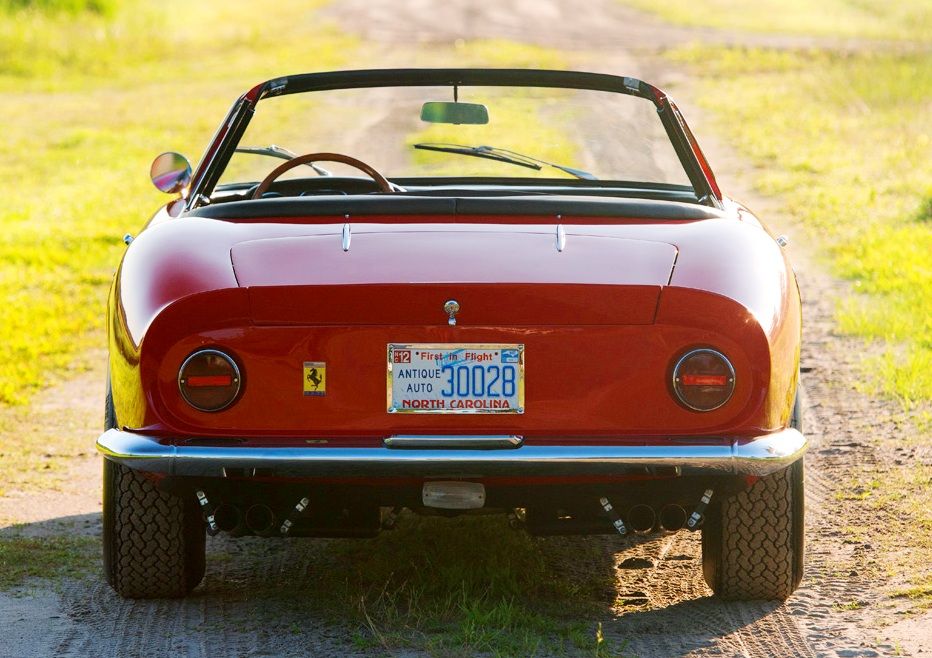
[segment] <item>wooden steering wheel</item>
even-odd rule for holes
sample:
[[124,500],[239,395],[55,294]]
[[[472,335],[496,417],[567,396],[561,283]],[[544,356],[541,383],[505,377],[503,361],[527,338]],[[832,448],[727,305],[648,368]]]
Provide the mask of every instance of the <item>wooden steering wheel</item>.
[[394,191],[390,182],[380,173],[369,165],[353,157],[337,153],[322,152],[302,155],[289,160],[273,170],[259,185],[252,195],[252,199],[260,199],[264,193],[268,191],[272,183],[283,174],[293,168],[312,162],[323,161],[343,163],[358,169],[368,175],[376,184],[381,193],[393,193]]

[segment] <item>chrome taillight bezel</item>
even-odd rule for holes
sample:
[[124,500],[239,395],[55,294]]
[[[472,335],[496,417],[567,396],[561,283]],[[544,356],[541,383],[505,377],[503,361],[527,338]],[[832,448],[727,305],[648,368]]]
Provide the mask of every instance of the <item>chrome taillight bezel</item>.
[[[719,409],[728,403],[733,397],[736,384],[736,374],[732,364],[725,354],[713,348],[703,347],[689,350],[678,358],[672,370],[671,383],[671,389],[677,402],[689,410],[704,413]],[[698,407],[688,401],[681,390],[680,372],[685,362],[698,354],[710,354],[719,359],[727,367],[727,381],[728,389],[727,394],[718,404],[708,407]]]
[[[179,392],[183,400],[194,409],[207,413],[215,413],[228,408],[239,399],[242,388],[242,376],[241,371],[235,359],[227,353],[215,348],[196,350],[184,360],[178,370],[177,384]],[[235,389],[233,393],[225,403],[216,407],[204,407],[194,402],[189,396],[185,382],[185,370],[192,361],[202,356],[216,356],[224,360],[230,367],[233,373],[233,382]]]

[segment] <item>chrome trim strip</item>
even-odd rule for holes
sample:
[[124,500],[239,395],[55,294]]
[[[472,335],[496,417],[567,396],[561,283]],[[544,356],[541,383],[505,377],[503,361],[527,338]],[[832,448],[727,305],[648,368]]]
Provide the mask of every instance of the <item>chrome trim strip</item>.
[[694,473],[762,476],[782,469],[801,458],[808,447],[806,438],[796,429],[788,428],[775,433],[730,443],[706,444],[628,445],[523,445],[509,450],[453,449],[399,449],[384,447],[335,447],[323,446],[258,448],[241,446],[163,445],[154,437],[113,429],[107,431],[97,440],[97,449],[108,458],[129,467],[151,472],[183,476],[222,477],[224,469],[272,469],[275,476],[428,476],[470,474],[475,476],[508,475],[516,476],[603,475],[617,474],[620,467],[680,467],[684,474]]
[[383,443],[388,448],[410,448],[421,449],[426,448],[447,449],[513,449],[521,446],[523,442],[523,437],[516,435],[402,435],[394,435],[384,439]]

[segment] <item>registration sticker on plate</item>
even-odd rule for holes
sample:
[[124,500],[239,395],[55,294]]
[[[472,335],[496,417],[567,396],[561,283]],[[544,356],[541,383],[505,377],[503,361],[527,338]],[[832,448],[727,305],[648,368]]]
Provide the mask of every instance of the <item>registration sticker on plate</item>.
[[452,414],[503,413],[524,413],[524,344],[388,344],[388,413],[448,413]]

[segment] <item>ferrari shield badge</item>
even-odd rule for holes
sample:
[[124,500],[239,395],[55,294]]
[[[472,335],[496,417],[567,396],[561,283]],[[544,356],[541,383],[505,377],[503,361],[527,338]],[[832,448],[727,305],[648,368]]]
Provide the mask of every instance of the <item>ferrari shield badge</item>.
[[326,393],[326,362],[304,362],[303,367],[303,394],[306,396],[324,396]]

